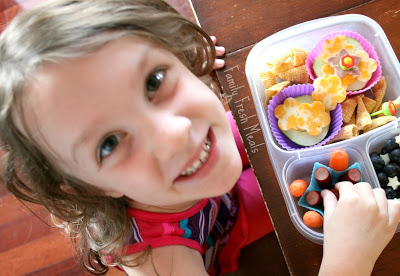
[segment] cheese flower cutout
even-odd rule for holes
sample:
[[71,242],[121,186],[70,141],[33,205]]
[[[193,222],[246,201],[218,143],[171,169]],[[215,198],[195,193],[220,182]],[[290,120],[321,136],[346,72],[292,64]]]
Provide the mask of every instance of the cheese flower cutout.
[[333,38],[325,40],[322,46],[321,58],[325,64],[321,68],[322,73],[322,77],[326,78],[327,77],[335,74],[335,70],[328,63],[328,59],[331,57],[337,57],[340,51],[345,50],[353,55],[353,56],[361,58],[361,60],[357,66],[360,73],[357,77],[350,74],[347,74],[343,77],[341,77],[342,82],[342,86],[346,91],[349,84],[351,84],[357,80],[361,82],[367,83],[371,78],[373,73],[377,70],[378,66],[377,61],[369,57],[368,53],[363,50],[359,50],[355,51],[354,46],[348,43],[346,36],[342,35],[338,35]]
[[338,35],[334,37],[335,38],[324,40],[326,41],[322,44],[322,48],[321,57],[324,62],[327,63],[329,57],[336,56],[339,52],[340,50],[345,49],[349,52],[354,52],[354,46],[348,43],[347,42],[347,37],[343,35]]
[[284,131],[291,129],[299,130],[299,129],[296,122],[296,117],[297,119],[300,104],[297,99],[291,97],[287,97],[289,98],[286,98],[283,104],[279,105],[275,108],[274,114],[277,119],[278,117],[278,127],[282,130],[286,130]]
[[360,76],[356,78],[361,81],[366,82],[371,78],[373,71],[374,73],[377,69],[377,61],[371,58],[369,58],[369,56],[367,52],[363,50],[359,50],[354,53],[354,55],[359,57],[362,59],[361,60],[358,66],[360,72]]
[[299,112],[298,116],[296,120],[297,126],[301,129],[306,130],[308,134],[315,136],[320,134],[322,132],[322,128],[329,126],[331,119],[329,112],[325,112],[325,105],[319,101],[315,101],[311,103],[313,104],[305,103],[300,104],[299,108]]
[[313,101],[320,101],[324,104],[327,111],[331,111],[331,110],[335,109],[337,104],[343,102],[346,98],[346,90],[342,87],[342,83],[340,78],[336,75],[332,75],[327,78],[322,77],[315,79],[313,84],[314,88],[312,95]]

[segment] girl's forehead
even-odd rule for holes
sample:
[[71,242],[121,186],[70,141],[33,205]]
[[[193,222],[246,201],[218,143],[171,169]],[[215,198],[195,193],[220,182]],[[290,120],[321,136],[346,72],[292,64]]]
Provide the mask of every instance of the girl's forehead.
[[150,73],[158,67],[180,68],[179,73],[185,66],[172,54],[165,50],[161,49],[146,41],[135,37],[125,37],[109,43],[95,52],[89,55],[71,59],[67,59],[59,63],[47,63],[36,70],[26,87],[22,101],[24,110],[23,118],[33,133],[41,132],[45,136],[53,134],[56,136],[60,131],[60,125],[63,129],[70,128],[74,131],[78,131],[78,123],[89,120],[96,115],[97,121],[106,120],[107,113],[97,111],[121,110],[127,101],[133,102],[141,99],[145,81]]
[[25,87],[22,102],[25,120],[33,120],[41,122],[48,121],[64,111],[73,110],[80,111],[84,103],[87,108],[91,103],[105,106],[110,103],[107,98],[115,97],[119,91],[126,90],[140,84],[146,76],[143,70],[151,67],[155,58],[159,59],[171,60],[166,52],[161,50],[157,51],[151,44],[139,39],[127,37],[112,42],[93,53],[82,57],[64,60],[60,63],[48,63],[36,70]]
[[[72,80],[79,80],[79,73],[96,74],[106,71],[110,73],[120,69],[135,67],[141,69],[147,63],[159,61],[159,58],[172,61],[177,61],[174,55],[166,50],[159,47],[143,39],[135,37],[124,37],[117,40],[110,42],[93,52],[79,57],[64,59],[56,63],[46,63],[38,68],[32,75],[28,84],[28,89],[24,90],[29,91],[32,87],[40,85],[48,85],[57,80],[61,80],[69,78]],[[102,79],[98,78],[100,83]],[[72,81],[71,85],[75,84]]]

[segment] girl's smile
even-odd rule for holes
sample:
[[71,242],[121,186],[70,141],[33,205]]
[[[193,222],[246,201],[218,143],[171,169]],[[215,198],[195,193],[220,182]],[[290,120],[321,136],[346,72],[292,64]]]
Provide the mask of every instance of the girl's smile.
[[30,132],[39,145],[46,150],[63,170],[87,183],[100,188],[112,197],[127,196],[135,207],[150,211],[173,212],[186,209],[202,199],[224,194],[233,187],[241,172],[241,162],[224,109],[217,96],[172,54],[138,38],[126,37],[109,43],[89,56],[70,60],[57,64],[46,64],[36,72],[26,89],[23,104],[25,118]]

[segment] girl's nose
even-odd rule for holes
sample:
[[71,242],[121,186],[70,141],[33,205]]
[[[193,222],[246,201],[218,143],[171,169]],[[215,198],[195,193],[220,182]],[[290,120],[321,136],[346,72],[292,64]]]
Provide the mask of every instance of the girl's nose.
[[185,147],[190,140],[191,131],[192,123],[190,119],[186,117],[173,115],[169,114],[163,114],[156,118],[152,118],[152,125],[148,135],[150,135],[149,140],[154,155],[160,159],[165,161],[169,160],[176,154]]

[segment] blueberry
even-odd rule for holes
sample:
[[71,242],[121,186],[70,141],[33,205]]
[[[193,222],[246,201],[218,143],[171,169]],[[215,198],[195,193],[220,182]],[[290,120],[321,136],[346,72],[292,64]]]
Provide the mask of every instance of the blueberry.
[[379,153],[375,152],[374,152],[370,154],[370,158],[376,172],[380,172],[384,168],[385,164],[384,160],[382,158]]
[[396,198],[400,198],[400,188],[398,188],[395,190],[396,194]]
[[400,148],[397,148],[393,149],[393,150],[389,152],[389,157],[391,161],[391,162],[395,162],[400,163]]
[[392,199],[396,198],[396,193],[393,189],[392,187],[387,187],[384,189],[386,194],[387,199]]
[[399,144],[397,144],[395,138],[390,138],[392,139],[389,139],[385,142],[383,147],[382,150],[383,152],[384,150],[387,152],[383,153],[382,151],[382,154],[385,154],[392,151],[393,149],[398,148],[399,148]]
[[379,172],[377,175],[379,182],[381,187],[384,188],[386,187],[389,181],[387,175],[383,172]]
[[400,173],[400,165],[397,165],[399,164],[389,162],[389,163],[384,166],[382,171],[389,177],[392,178],[399,175]]
[[380,156],[380,153],[376,152],[372,152],[371,154],[370,152],[370,157],[376,156]]

